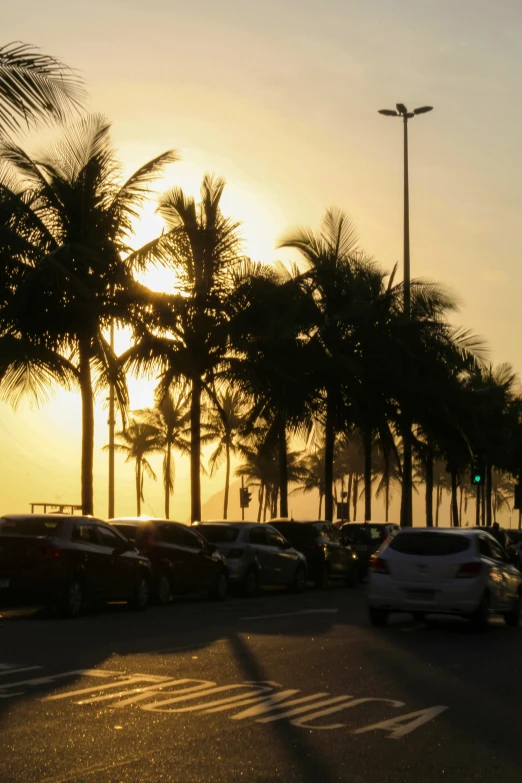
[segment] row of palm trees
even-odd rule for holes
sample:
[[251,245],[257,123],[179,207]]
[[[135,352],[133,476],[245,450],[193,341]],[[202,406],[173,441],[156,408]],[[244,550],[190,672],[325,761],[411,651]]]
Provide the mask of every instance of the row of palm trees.
[[[329,209],[318,232],[297,228],[281,241],[280,247],[293,249],[299,261],[289,267],[250,262],[242,253],[238,223],[223,215],[220,207],[225,181],[205,175],[199,203],[176,187],[162,195],[157,208],[166,225],[163,233],[140,249],[132,248],[133,226],[153,182],[178,156],[172,149],[144,164],[124,182],[106,118],[91,114],[62,129],[57,144],[34,156],[6,137],[0,147],[0,395],[15,405],[28,394],[41,401],[56,384],[80,391],[82,402],[81,494],[83,513],[93,513],[94,395],[110,385],[114,388],[124,424],[118,446],[135,462],[138,503],[143,491],[143,472],[151,469],[144,454],[155,448],[165,451],[164,484],[172,483],[172,447],[189,453],[191,469],[191,520],[201,519],[201,449],[209,439],[217,442],[210,469],[226,461],[225,514],[227,505],[231,458],[235,450],[246,458],[238,473],[259,482],[259,514],[288,516],[289,485],[303,477],[307,466],[291,446],[297,436],[308,444],[308,469],[316,469],[325,519],[333,519],[337,476],[348,476],[347,494],[356,504],[363,486],[364,519],[371,519],[376,457],[380,460],[381,485],[387,507],[393,481],[400,480],[402,506],[408,504],[414,485],[412,454],[420,465],[425,482],[426,524],[433,525],[434,466],[443,462],[450,480],[452,524],[460,524],[459,491],[473,455],[481,454],[488,468],[477,516],[492,521],[495,470],[518,477],[522,439],[521,402],[510,366],[489,367],[484,342],[450,321],[457,305],[441,284],[423,280],[412,281],[409,318],[404,315],[404,286],[359,249],[355,229],[343,212]],[[157,378],[157,407],[128,420],[127,374]],[[176,273],[176,291],[156,294],[137,282],[136,274],[152,263],[166,266]],[[133,336],[128,351],[116,356],[108,336],[113,325],[127,328]],[[347,471],[342,463],[357,443],[363,461],[361,473]],[[139,439],[142,458],[134,449]]]

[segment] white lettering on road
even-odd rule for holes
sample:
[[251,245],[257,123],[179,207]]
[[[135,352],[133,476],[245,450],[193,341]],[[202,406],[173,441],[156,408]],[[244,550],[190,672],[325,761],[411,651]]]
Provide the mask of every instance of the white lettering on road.
[[325,731],[346,728],[356,735],[374,731],[384,731],[389,739],[401,739],[447,710],[447,706],[440,705],[393,717],[358,728],[349,728],[346,723],[336,722],[325,724],[318,723],[322,718],[364,705],[373,704],[395,709],[407,706],[401,701],[376,697],[355,698],[347,694],[336,696],[323,692],[305,695],[298,689],[282,689],[281,684],[271,681],[246,681],[241,683],[222,685],[206,680],[186,678],[176,679],[166,676],[147,674],[136,674],[100,669],[80,669],[6,684],[0,687],[0,698],[11,698],[24,693],[16,688],[52,684],[74,677],[102,679],[111,681],[63,691],[42,698],[43,702],[68,701],[83,707],[102,704],[110,709],[126,709],[135,705],[144,712],[181,714],[190,713],[210,715],[228,711],[228,718],[235,721],[252,720],[260,724],[269,724],[278,721],[287,721],[297,729]]
[[364,727],[355,731],[354,734],[360,734],[376,730],[382,730],[390,732],[389,739],[400,739],[426,723],[432,720],[440,714],[448,709],[448,706],[439,705],[400,716]]

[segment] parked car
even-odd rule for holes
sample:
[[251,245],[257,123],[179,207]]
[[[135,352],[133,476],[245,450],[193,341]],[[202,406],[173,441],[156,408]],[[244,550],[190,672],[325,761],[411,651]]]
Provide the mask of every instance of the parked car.
[[359,575],[362,580],[367,575],[369,562],[371,556],[388,537],[396,534],[400,529],[398,525],[390,523],[368,522],[353,522],[346,523],[341,527],[341,531],[347,543],[351,545],[357,554],[359,559]]
[[91,517],[77,517],[47,514],[13,514],[0,517],[0,600],[3,604],[30,600],[54,604],[62,614],[71,617],[77,616],[86,602],[126,600],[133,608],[144,609],[148,603],[152,573],[150,561],[142,555],[120,534],[102,521]]
[[212,598],[224,601],[228,592],[228,571],[225,558],[193,527],[169,520],[150,518],[127,517],[110,519],[110,524],[135,544],[140,552],[151,561],[153,580],[153,596],[158,603],[165,604],[169,602],[172,594],[207,591]]
[[275,528],[290,542],[293,547],[304,554],[307,562],[308,576],[319,589],[325,589],[331,579],[337,580],[341,579],[350,587],[354,587],[358,582],[358,556],[351,546],[347,544],[342,533],[336,529],[333,524],[322,521],[297,521],[282,519],[280,520],[271,520],[271,525]]
[[520,572],[511,564],[509,556],[496,540],[486,532],[469,529],[415,529],[401,530],[393,537],[388,539],[371,558],[368,595],[370,621],[376,625],[385,625],[391,611],[407,611],[420,619],[431,613],[457,614],[468,618],[477,626],[485,625],[491,612],[501,613],[509,625],[519,625],[522,604],[522,578]]
[[215,544],[220,552],[226,557],[231,585],[241,588],[246,596],[251,597],[257,592],[259,586],[276,585],[286,585],[298,592],[304,591],[307,575],[307,564],[304,555],[293,548],[289,542],[271,525],[260,523],[218,521],[214,522],[195,523],[197,528],[209,542]]

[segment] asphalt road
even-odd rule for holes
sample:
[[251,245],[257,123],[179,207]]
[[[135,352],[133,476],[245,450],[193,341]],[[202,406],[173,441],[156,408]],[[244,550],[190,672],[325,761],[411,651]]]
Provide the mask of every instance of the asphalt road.
[[301,783],[362,782],[486,781],[521,782],[522,754],[519,721],[521,698],[522,629],[511,629],[495,618],[484,633],[473,632],[466,623],[450,619],[415,625],[408,616],[397,616],[386,630],[368,626],[363,587],[353,590],[334,588],[322,593],[311,590],[301,596],[272,592],[250,600],[235,597],[220,605],[196,597],[173,602],[171,606],[136,614],[117,604],[70,622],[39,613],[4,612],[0,618],[0,783],[131,783],[232,781]]

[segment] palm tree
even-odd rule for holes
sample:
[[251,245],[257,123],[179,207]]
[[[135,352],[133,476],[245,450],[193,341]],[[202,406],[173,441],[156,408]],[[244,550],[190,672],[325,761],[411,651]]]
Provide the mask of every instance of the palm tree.
[[281,263],[275,266],[245,264],[238,272],[234,291],[229,299],[231,353],[228,358],[225,375],[229,383],[240,389],[251,402],[250,426],[259,426],[271,432],[266,441],[276,450],[279,475],[277,481],[281,517],[288,517],[288,486],[290,479],[288,446],[289,436],[311,431],[316,393],[309,383],[310,369],[314,365],[313,347],[306,338],[307,332],[312,325],[312,308],[310,299],[295,268],[288,271]]
[[139,341],[126,357],[127,367],[139,371],[154,369],[159,374],[161,391],[168,389],[173,381],[183,378],[190,384],[190,404],[191,520],[195,521],[201,519],[201,434],[202,398],[213,387],[215,371],[226,355],[228,347],[228,321],[226,298],[232,286],[233,270],[240,262],[239,224],[222,215],[220,203],[225,184],[224,180],[205,175],[201,188],[201,199],[198,205],[179,188],[171,189],[161,197],[158,210],[166,223],[168,231],[163,238],[163,248],[168,250],[167,264],[176,272],[178,294],[170,298],[168,303],[162,302],[152,316],[152,323],[140,330]]
[[[143,488],[145,472],[155,481],[157,477],[145,456],[153,453],[162,452],[164,448],[164,438],[161,430],[150,424],[141,422],[131,419],[128,427],[116,433],[116,438],[120,440],[115,442],[115,450],[126,455],[126,462],[135,461],[136,499],[137,503],[137,517],[141,516],[141,503],[144,499]],[[103,448],[108,450],[108,445]]]
[[[14,143],[4,143],[0,153],[8,168],[6,176],[0,179],[0,200],[12,218],[4,225],[0,253],[10,256],[10,275],[5,283],[11,290],[0,310],[0,347],[8,345],[10,353],[0,364],[0,380],[4,394],[15,400],[28,391],[37,397],[55,381],[70,383],[72,378],[80,389],[82,404],[81,502],[84,515],[93,513],[94,395],[101,387],[113,382],[120,407],[124,411],[127,404],[125,377],[106,336],[110,323],[126,324],[137,321],[142,305],[149,305],[152,294],[133,279],[132,270],[136,264],[144,264],[157,249],[154,243],[134,252],[128,244],[137,210],[147,196],[150,183],[166,164],[178,158],[170,151],[148,162],[121,185],[120,167],[109,137],[110,126],[103,117],[94,114],[65,130],[59,144],[34,158]],[[29,372],[32,386],[26,385]]]
[[321,519],[323,498],[324,498],[324,448],[316,448],[313,452],[304,454],[299,463],[299,468],[303,472],[303,476],[297,487],[292,490],[290,494],[296,494],[301,493],[305,494],[316,491],[319,497],[319,502],[317,519]]
[[227,519],[228,508],[231,464],[231,456],[237,453],[238,449],[237,437],[245,423],[245,402],[241,393],[228,386],[224,391],[216,392],[213,396],[214,406],[207,409],[203,424],[206,437],[210,440],[219,441],[209,460],[211,477],[215,470],[219,468],[224,458],[226,467],[223,519]]
[[82,81],[78,75],[55,57],[43,54],[30,45],[19,42],[12,42],[0,48],[0,138],[17,131],[24,125],[31,125],[43,119],[62,121],[68,117],[71,109],[78,109],[82,105],[85,95]]
[[174,475],[175,467],[172,452],[173,448],[185,455],[190,452],[189,430],[189,395],[185,389],[177,390],[171,387],[163,396],[156,394],[156,403],[154,409],[145,409],[134,411],[134,415],[144,424],[149,425],[157,431],[164,450],[163,469],[163,477],[165,501],[165,518],[170,520],[170,498],[174,491]]

